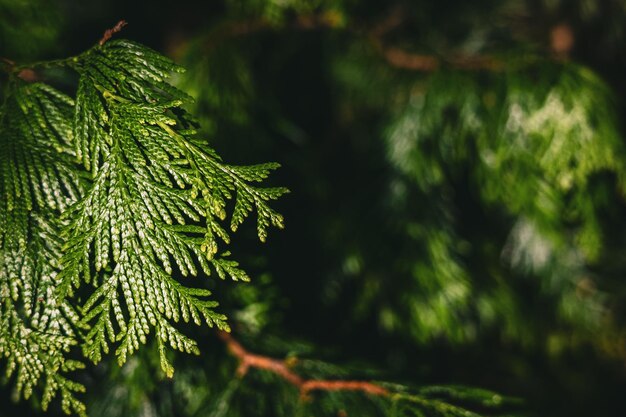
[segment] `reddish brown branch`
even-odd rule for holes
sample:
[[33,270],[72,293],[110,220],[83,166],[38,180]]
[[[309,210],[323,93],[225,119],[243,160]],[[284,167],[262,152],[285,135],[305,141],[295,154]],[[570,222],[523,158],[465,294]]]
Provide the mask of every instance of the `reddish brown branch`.
[[304,381],[296,374],[289,369],[283,361],[250,353],[245,350],[242,345],[238,342],[227,332],[220,331],[218,334],[223,341],[225,341],[230,352],[239,359],[240,363],[237,372],[239,376],[244,376],[250,367],[267,370],[279,375],[294,385],[300,387]]
[[103,35],[99,42],[100,46],[104,45],[108,40],[110,40],[113,35],[121,31],[123,27],[127,25],[127,22],[124,20],[120,20],[114,27],[106,30]]
[[227,332],[221,331],[217,334],[226,344],[228,349],[239,361],[238,375],[243,377],[250,368],[254,368],[261,369],[275,373],[296,387],[300,392],[301,396],[305,396],[312,391],[338,391],[342,390],[355,391],[361,391],[372,395],[385,396],[389,394],[386,389],[374,383],[363,381],[333,380],[308,380],[301,377],[288,367],[285,361],[251,353],[249,352]]
[[369,382],[361,381],[328,380],[307,380],[300,387],[302,394],[306,394],[311,391],[317,390],[328,391],[344,390],[361,391],[374,395],[385,396],[389,394],[386,389],[378,385]]
[[433,71],[439,68],[440,64],[439,60],[433,56],[410,53],[398,48],[392,47],[385,47],[381,45],[379,48],[380,52],[388,63],[397,68],[424,71]]

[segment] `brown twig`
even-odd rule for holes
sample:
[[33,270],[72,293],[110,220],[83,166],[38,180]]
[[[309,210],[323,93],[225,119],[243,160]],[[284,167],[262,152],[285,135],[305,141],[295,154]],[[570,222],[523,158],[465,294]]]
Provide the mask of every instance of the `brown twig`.
[[305,379],[289,368],[285,361],[251,353],[249,352],[227,332],[219,331],[218,334],[219,338],[225,342],[229,351],[239,360],[239,365],[237,373],[240,377],[244,376],[250,368],[262,369],[277,374],[297,388],[303,398],[312,391],[361,391],[372,395],[383,396],[389,395],[389,392],[384,388],[376,384],[367,381],[333,380],[319,380]]
[[123,27],[127,25],[127,22],[124,20],[120,20],[114,27],[106,30],[105,31],[102,37],[99,42],[100,46],[104,45],[108,40],[110,40],[113,35],[121,31]]
[[435,56],[410,53],[401,49],[393,47],[386,47],[381,44],[377,48],[382,56],[383,56],[388,63],[394,67],[404,69],[422,71],[433,71],[439,68],[441,62]]
[[388,395],[389,393],[385,388],[367,381],[355,381],[333,380],[309,380],[304,382],[300,388],[303,395],[306,395],[308,392],[316,390],[329,391],[343,390],[358,391],[362,391],[373,395],[384,396]]

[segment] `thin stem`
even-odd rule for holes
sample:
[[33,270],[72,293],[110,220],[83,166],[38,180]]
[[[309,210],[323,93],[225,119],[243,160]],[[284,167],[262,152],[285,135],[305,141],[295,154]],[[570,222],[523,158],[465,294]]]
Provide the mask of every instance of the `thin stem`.
[[98,44],[101,46],[105,44],[107,41],[111,39],[113,35],[121,31],[128,23],[124,20],[121,20],[117,22],[117,23],[114,27],[106,30],[105,31],[101,39],[100,39]]

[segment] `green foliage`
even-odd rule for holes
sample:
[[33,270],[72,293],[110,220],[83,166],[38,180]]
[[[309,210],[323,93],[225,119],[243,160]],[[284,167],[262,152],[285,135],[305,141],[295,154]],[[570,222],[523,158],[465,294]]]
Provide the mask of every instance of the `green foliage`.
[[42,53],[49,53],[54,46],[59,34],[60,27],[59,23],[62,19],[60,11],[53,2],[38,0],[0,0],[0,56],[21,59],[32,59]]
[[252,184],[265,180],[278,164],[271,163],[252,166],[229,166],[193,134],[191,119],[181,106],[189,97],[166,82],[171,72],[182,70],[158,53],[130,41],[113,41],[57,64],[75,69],[80,77],[75,100],[42,83],[27,85],[14,75],[2,112],[2,170],[1,252],[2,334],[0,350],[8,359],[8,374],[16,373],[16,393],[28,398],[41,380],[44,387],[42,405],[44,409],[59,390],[65,412],[84,414],[85,408],[72,394],[84,388],[62,375],[83,365],[65,357],[71,346],[79,343],[86,358],[98,363],[114,341],[118,346],[116,352],[120,365],[144,343],[152,330],[157,340],[161,366],[167,377],[173,374],[166,347],[198,354],[196,342],[183,334],[174,323],[182,321],[228,329],[225,316],[215,311],[218,302],[209,299],[210,290],[188,286],[183,277],[215,274],[222,279],[249,280],[248,276],[221,246],[231,242],[225,222],[233,233],[250,213],[257,211],[257,235],[264,242],[268,226],[282,227],[282,217],[267,205],[287,191],[283,188],[260,188]]
[[[271,103],[280,117],[291,117],[308,136],[297,141],[297,151],[285,151],[290,169],[308,188],[297,207],[310,207],[309,215],[322,217],[311,230],[303,223],[298,230],[313,239],[308,248],[320,262],[302,281],[322,283],[291,292],[306,302],[314,289],[327,310],[341,312],[341,318],[329,314],[329,325],[341,320],[345,329],[352,329],[354,319],[369,329],[374,318],[388,334],[408,336],[419,345],[446,341],[468,345],[495,334],[504,342],[544,348],[552,354],[586,342],[604,350],[607,338],[619,345],[615,317],[620,317],[618,294],[604,291],[610,282],[604,267],[620,257],[612,232],[618,220],[624,186],[624,152],[613,93],[590,69],[570,62],[555,61],[516,51],[496,59],[504,65],[500,70],[456,70],[446,66],[431,74],[392,68],[365,39],[334,32],[318,36],[327,59],[318,72],[314,46],[306,54],[289,50],[287,36],[272,36],[271,51],[258,38],[230,41],[227,52],[242,58],[220,61],[234,73],[260,59],[271,64],[304,60],[303,67],[288,67],[303,79],[317,76],[317,88],[303,89],[302,95],[315,98],[320,84],[332,92],[332,113],[310,126],[307,118],[291,110],[300,100],[275,105],[275,95],[262,91],[284,88],[274,72],[252,71],[252,86],[227,83],[222,96],[237,97],[245,89],[246,99],[237,109],[249,117],[263,111],[249,103]],[[285,31],[310,47],[310,35]],[[257,132],[266,119],[249,121],[251,131]],[[223,126],[238,124],[214,112]],[[189,62],[202,59],[198,51],[190,50]],[[265,147],[279,153],[284,147],[269,144]],[[377,146],[380,136],[386,137],[385,148]],[[330,213],[325,207],[341,200]],[[623,273],[612,271],[619,282]],[[311,328],[317,328],[317,315]],[[276,252],[274,262],[283,255]]]
[[[501,73],[477,74],[443,70],[432,77],[424,89],[413,96],[407,107],[388,131],[389,159],[412,185],[396,187],[395,198],[406,202],[411,194],[418,194],[435,206],[436,210],[424,210],[408,230],[409,235],[423,244],[426,257],[412,265],[414,278],[421,291],[411,291],[417,298],[405,296],[380,319],[392,328],[405,322],[407,314],[411,315],[411,332],[420,339],[435,337],[443,330],[451,340],[460,340],[475,338],[477,324],[505,320],[501,325],[508,338],[520,338],[527,343],[535,337],[522,328],[526,314],[515,300],[516,285],[509,281],[484,279],[480,284],[469,279],[471,264],[484,256],[487,274],[536,277],[544,296],[555,298],[557,319],[582,329],[597,329],[604,324],[602,294],[594,293],[580,298],[580,286],[589,279],[588,267],[598,261],[605,244],[602,228],[602,202],[611,198],[611,183],[618,190],[625,190],[626,169],[623,164],[624,150],[618,130],[610,93],[605,85],[586,69],[575,66],[534,62],[515,65]],[[506,241],[501,248],[472,249],[469,243],[464,244],[463,210],[478,210],[498,218],[508,227]],[[456,195],[470,194],[478,207],[458,207]],[[504,269],[491,260],[495,254],[508,264]],[[595,192],[604,192],[606,197],[592,201],[588,196]],[[479,234],[491,233],[488,228],[476,225]],[[486,292],[476,293],[479,285],[490,289]],[[400,305],[406,306],[402,313],[392,312]]]
[[[349,30],[294,30],[299,15],[281,29],[261,30],[217,40],[210,35],[190,37],[206,48],[186,49],[186,62],[196,63],[198,72],[183,74],[182,85],[196,86],[202,111],[210,114],[222,130],[236,133],[213,138],[239,157],[252,158],[259,151],[278,155],[299,191],[291,208],[290,241],[306,237],[299,246],[283,245],[267,256],[278,287],[290,298],[288,331],[307,334],[314,340],[342,343],[346,352],[358,351],[402,373],[423,366],[440,378],[440,372],[467,377],[469,366],[463,360],[449,365],[444,355],[463,357],[478,350],[490,365],[499,358],[516,378],[508,378],[504,385],[528,380],[533,365],[548,369],[546,362],[570,371],[570,355],[607,355],[608,349],[623,357],[623,331],[614,325],[624,317],[621,283],[623,275],[623,156],[614,93],[587,68],[550,56],[549,34],[554,24],[564,21],[574,30],[575,46],[571,56],[621,80],[613,54],[588,41],[593,30],[580,24],[576,17],[533,12],[551,3],[584,10],[586,4],[608,7],[601,2],[419,2],[398,2],[406,23],[384,35],[383,46],[441,58],[441,68],[430,73],[394,68],[367,36],[368,22],[385,22],[394,5],[387,4],[375,13],[375,2],[366,2],[361,13],[351,9]],[[501,71],[454,69],[456,58],[490,56],[503,63]],[[611,62],[602,65],[582,52],[588,45]],[[400,359],[386,355],[388,346],[404,345]],[[540,396],[553,390],[520,383]],[[372,334],[382,337],[379,350],[368,345]],[[293,130],[281,129],[274,120],[286,121]],[[430,355],[415,357],[414,350],[425,349]],[[607,13],[599,13],[597,23],[604,25]],[[617,30],[624,25],[606,25],[606,30]],[[619,13],[610,13],[610,20],[620,21]],[[219,86],[202,80],[220,78]],[[293,271],[298,270],[298,282],[294,284]],[[476,364],[475,375],[485,376]],[[554,401],[545,394],[544,405]]]

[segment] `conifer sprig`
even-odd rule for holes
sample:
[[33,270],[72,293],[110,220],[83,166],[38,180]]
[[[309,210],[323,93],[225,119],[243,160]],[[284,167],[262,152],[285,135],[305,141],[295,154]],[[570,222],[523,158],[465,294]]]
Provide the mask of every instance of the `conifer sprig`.
[[[285,193],[285,188],[257,188],[250,184],[265,179],[278,164],[238,167],[225,165],[213,151],[193,136],[191,119],[180,106],[189,98],[166,81],[171,72],[183,70],[171,61],[151,50],[128,41],[114,41],[94,48],[81,57],[76,66],[80,76],[74,122],[76,152],[85,168],[91,172],[93,183],[83,199],[68,211],[67,246],[63,260],[65,287],[69,292],[83,281],[93,283],[97,288],[83,306],[83,325],[93,325],[86,337],[85,354],[96,363],[109,350],[108,342],[121,342],[116,352],[120,364],[144,342],[153,327],[159,341],[181,351],[197,353],[196,343],[179,332],[170,322],[182,320],[227,329],[226,317],[215,312],[217,302],[210,300],[209,290],[187,287],[173,277],[216,273],[221,278],[229,277],[235,280],[249,280],[248,276],[225,252],[219,253],[219,240],[227,244],[231,239],[221,223],[226,218],[227,200],[236,198],[230,228],[234,231],[253,209],[258,213],[258,236],[264,241],[269,225],[282,227],[282,217],[268,206],[267,202]],[[171,376],[172,370],[162,354],[164,371]]]

